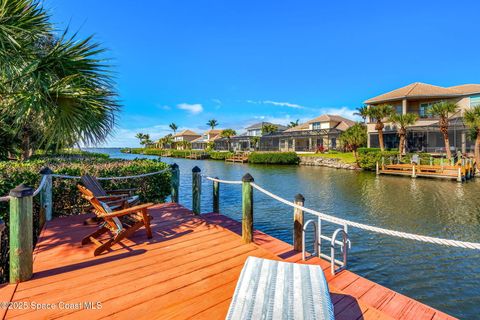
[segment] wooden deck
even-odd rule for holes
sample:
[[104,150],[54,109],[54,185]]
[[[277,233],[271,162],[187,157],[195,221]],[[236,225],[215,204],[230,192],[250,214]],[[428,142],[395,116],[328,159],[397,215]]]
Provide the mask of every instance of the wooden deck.
[[[95,227],[81,224],[87,216],[76,216],[55,219],[49,222],[42,233],[35,251],[34,276],[32,280],[15,285],[5,285],[0,290],[1,301],[12,301],[17,309],[0,309],[4,319],[98,319],[102,318],[119,319],[224,319],[240,272],[247,257],[254,256],[302,263],[300,254],[293,251],[291,245],[260,232],[255,231],[255,244],[243,244],[238,235],[240,223],[218,214],[209,214],[199,217],[179,205],[163,204],[151,209],[154,238],[148,241],[143,229],[139,230],[132,239],[114,247],[112,251],[93,257],[93,246],[80,247],[80,239]],[[307,263],[318,263],[325,270],[335,309],[336,319],[454,319],[447,315],[347,271],[342,271],[334,277],[330,275],[328,263],[314,257]],[[101,309],[85,308],[84,302],[101,303]],[[42,304],[43,309],[33,311],[32,304]]]

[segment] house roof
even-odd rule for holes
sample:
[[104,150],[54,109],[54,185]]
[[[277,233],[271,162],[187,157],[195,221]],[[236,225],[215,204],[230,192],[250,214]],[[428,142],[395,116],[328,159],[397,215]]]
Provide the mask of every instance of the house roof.
[[178,133],[173,136],[173,137],[186,136],[201,136],[195,132],[191,130],[187,129],[188,130],[183,130],[183,131]]
[[465,85],[461,85],[449,87],[450,89],[454,89],[463,93],[464,94],[469,94],[480,93],[480,84],[463,84]]
[[[335,128],[342,130],[344,130],[348,129],[348,127],[352,126],[356,123],[353,121],[338,115],[333,115],[325,114],[318,117],[301,124],[292,128],[285,130],[285,132],[292,132],[296,131],[309,130],[310,124],[318,122],[336,122],[338,123]],[[342,124],[341,127],[340,126],[339,128],[340,124]]]
[[473,84],[450,87],[442,87],[419,82],[416,82],[403,87],[380,95],[369,99],[364,102],[366,104],[378,103],[409,98],[424,98],[447,97],[453,97],[465,95],[474,92],[480,92],[480,85]]

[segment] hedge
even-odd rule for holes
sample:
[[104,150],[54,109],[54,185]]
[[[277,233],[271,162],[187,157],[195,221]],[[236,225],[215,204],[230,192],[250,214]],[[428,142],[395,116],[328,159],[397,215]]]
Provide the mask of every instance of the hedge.
[[248,159],[249,163],[258,164],[298,164],[300,160],[298,156],[295,152],[254,152],[249,155]]
[[[37,188],[41,179],[39,172],[43,167],[47,166],[58,174],[78,176],[88,173],[94,176],[104,177],[133,175],[159,171],[165,169],[168,165],[159,161],[146,159],[130,160],[112,160],[94,156],[87,160],[70,159],[67,163],[64,159],[54,158],[50,159],[46,158],[23,162],[11,161],[0,161],[0,196],[7,195],[11,189],[22,183]],[[163,202],[170,193],[170,173],[168,172],[143,178],[111,181],[100,181],[105,189],[138,188],[138,194],[142,202]],[[82,213],[84,206],[88,203],[80,197],[76,187],[78,179],[67,179],[53,178],[53,216],[78,214]],[[0,202],[0,216],[5,222],[7,227],[2,235],[1,244],[0,266],[1,270],[0,280],[6,281],[8,270],[8,242],[9,202]],[[34,244],[39,230],[38,222],[39,202],[39,196],[35,196],[34,201]]]
[[224,160],[229,157],[233,156],[234,153],[232,152],[225,152],[213,151],[209,151],[210,159],[217,160]]
[[413,156],[415,154],[419,155],[421,164],[429,164],[431,155],[427,153],[409,153],[403,156],[400,162],[398,151],[387,151],[381,152],[380,149],[374,148],[360,148],[364,150],[358,152],[359,154],[359,163],[360,167],[366,170],[375,170],[377,162],[381,163],[383,157],[386,164],[397,163],[397,162],[406,163],[410,163]]

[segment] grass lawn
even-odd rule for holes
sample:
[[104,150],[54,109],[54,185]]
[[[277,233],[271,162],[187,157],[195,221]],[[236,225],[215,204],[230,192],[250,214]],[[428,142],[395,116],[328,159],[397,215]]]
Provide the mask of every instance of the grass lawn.
[[352,152],[343,153],[339,152],[340,153],[332,153],[334,154],[326,153],[304,154],[299,154],[299,156],[314,157],[334,158],[340,159],[342,161],[349,164],[356,163],[355,158]]

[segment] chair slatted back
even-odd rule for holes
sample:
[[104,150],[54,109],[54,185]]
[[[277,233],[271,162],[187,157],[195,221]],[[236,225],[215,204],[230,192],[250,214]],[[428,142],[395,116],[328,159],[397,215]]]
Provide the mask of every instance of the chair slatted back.
[[95,197],[102,196],[107,196],[107,194],[99,182],[96,178],[86,174],[81,177],[81,180],[85,187],[92,192]]
[[[106,211],[104,207],[101,203],[95,196],[92,191],[85,187],[81,185],[77,185],[77,187],[80,192],[81,193],[83,198],[90,202],[90,203],[93,207],[93,211],[96,215],[100,215],[106,214],[110,213]],[[119,225],[119,221],[114,221],[115,218],[108,218],[102,217],[106,223],[110,226],[112,230],[116,230],[120,231],[121,229],[121,225]]]

